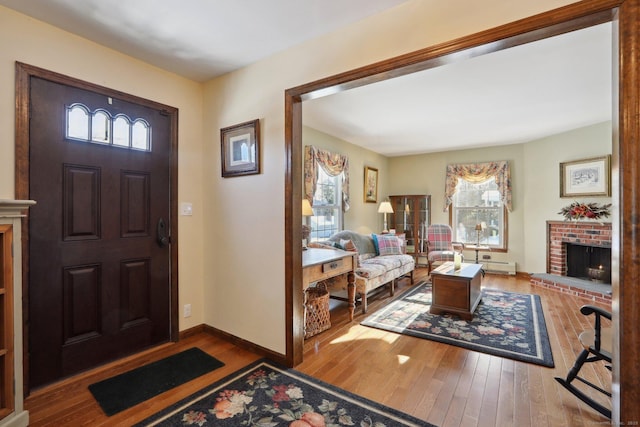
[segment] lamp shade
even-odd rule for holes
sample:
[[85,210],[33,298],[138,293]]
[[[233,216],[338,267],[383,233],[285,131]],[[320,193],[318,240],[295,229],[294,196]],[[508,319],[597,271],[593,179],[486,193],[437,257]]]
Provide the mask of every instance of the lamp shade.
[[386,201],[385,202],[381,202],[378,209],[378,213],[394,213],[393,209],[390,202]]
[[314,214],[310,203],[309,200],[305,199],[303,199],[302,202],[302,216],[313,216]]

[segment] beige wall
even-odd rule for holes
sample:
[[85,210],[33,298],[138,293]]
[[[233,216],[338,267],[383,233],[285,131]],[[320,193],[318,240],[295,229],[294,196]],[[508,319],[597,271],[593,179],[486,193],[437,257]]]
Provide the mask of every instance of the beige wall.
[[[560,198],[559,162],[563,162],[597,157],[612,153],[613,137],[611,121],[542,139],[525,145],[523,153],[524,198],[523,203],[523,241],[527,243],[524,249],[525,271],[535,273],[546,272],[546,220],[563,220],[557,212],[577,199],[573,198]],[[612,197],[581,197],[576,200],[583,202],[596,202],[600,204],[611,203]],[[602,222],[612,222],[611,218],[605,218]]]
[[14,199],[14,145],[15,99],[14,69],[16,61],[29,64],[173,106],[179,108],[179,201],[189,201],[194,203],[194,216],[179,218],[180,242],[179,264],[180,302],[193,304],[192,318],[180,318],[180,330],[202,323],[204,307],[202,295],[203,256],[201,230],[205,214],[202,203],[203,165],[201,157],[202,149],[202,85],[151,66],[142,62],[0,6],[0,198]]
[[[449,212],[444,210],[444,192],[446,168],[447,164],[505,160],[510,162],[512,183],[513,209],[508,215],[508,253],[491,253],[492,260],[517,262],[517,271],[536,273],[546,272],[546,230],[545,225],[547,220],[563,220],[562,216],[557,214],[563,206],[570,204],[574,200],[559,198],[559,163],[562,162],[611,154],[612,144],[611,122],[606,122],[523,144],[468,150],[452,151],[422,155],[391,158],[389,163],[390,191],[395,194],[432,194],[432,223],[449,223]],[[611,203],[611,197],[579,198],[585,202]],[[470,250],[465,256],[476,256]]]
[[[467,150],[452,151],[414,156],[392,158],[390,164],[391,174],[393,178],[393,189],[397,192],[401,192],[405,188],[404,193],[430,194],[432,203],[431,223],[449,223],[449,212],[444,210],[444,194],[446,170],[447,164],[505,160],[509,161],[511,170],[513,190],[513,211],[508,215],[509,227],[509,237],[508,246],[510,259],[521,262],[523,258],[522,239],[522,202],[524,195],[519,186],[523,182],[522,175],[522,156],[523,146],[520,144]],[[491,253],[492,259],[499,260],[507,258],[503,254]],[[475,253],[466,253],[467,258]]]
[[[523,2],[508,0],[487,0],[480,2],[466,0],[438,1],[411,0],[391,10],[369,18],[329,35],[308,42],[201,86],[70,34],[0,7],[0,126],[0,197],[13,198],[14,153],[13,149],[14,99],[13,63],[17,60],[171,105],[180,109],[179,200],[194,203],[194,217],[180,217],[180,303],[193,303],[193,318],[181,319],[180,330],[202,322],[277,352],[285,352],[284,213],[284,173],[286,162],[284,146],[284,92],[287,88],[510,22],[574,2],[569,0],[546,0]],[[219,128],[260,118],[262,134],[262,173],[258,175],[223,179],[220,173]]]
[[[347,156],[349,160],[350,176],[350,209],[344,215],[344,229],[352,230],[365,234],[369,234],[373,232],[380,232],[383,228],[383,216],[377,212],[378,206],[389,194],[387,189],[389,180],[388,163],[388,158],[384,156],[334,137],[312,128],[303,127],[303,146],[311,145]],[[365,166],[378,169],[378,203],[364,203],[364,170]]]
[[[513,2],[509,0],[489,0],[478,2],[458,0],[445,2],[414,0],[325,36],[305,43],[238,71],[228,74],[206,84],[204,106],[204,208],[208,215],[203,231],[206,262],[204,275],[205,323],[277,352],[285,353],[284,208],[284,171],[286,156],[284,148],[284,90],[314,80],[513,21],[567,4],[572,1],[543,0],[535,2]],[[218,132],[220,128],[259,117],[262,123],[263,171],[260,176],[225,179],[220,178]]]

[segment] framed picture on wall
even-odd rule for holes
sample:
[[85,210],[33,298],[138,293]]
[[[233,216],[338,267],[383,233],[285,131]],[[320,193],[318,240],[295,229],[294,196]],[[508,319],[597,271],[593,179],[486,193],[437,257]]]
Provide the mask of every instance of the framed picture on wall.
[[258,119],[221,129],[221,149],[222,177],[230,177],[256,174],[260,174],[260,143],[259,120]]
[[567,198],[573,198],[579,196],[611,196],[610,181],[610,155],[600,157],[560,163],[560,197]]
[[377,203],[378,185],[378,169],[366,166],[365,165],[364,176],[364,201],[367,203]]

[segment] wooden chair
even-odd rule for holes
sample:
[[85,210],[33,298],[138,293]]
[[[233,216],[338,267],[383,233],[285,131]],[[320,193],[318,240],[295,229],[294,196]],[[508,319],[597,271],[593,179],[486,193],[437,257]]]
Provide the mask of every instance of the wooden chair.
[[464,248],[464,244],[459,242],[452,242],[452,230],[450,226],[446,224],[433,224],[428,226],[427,231],[427,250],[428,272],[430,272],[436,263],[443,263],[449,261],[454,261],[454,254],[456,251],[462,255],[462,251]]
[[611,393],[607,391],[578,375],[580,370],[585,363],[604,361],[607,369],[611,370],[611,366],[612,332],[611,328],[602,328],[601,326],[603,317],[611,321],[611,314],[597,306],[585,305],[579,310],[584,316],[595,315],[594,328],[583,332],[579,336],[579,340],[584,348],[570,370],[566,378],[555,378],[560,384],[585,403],[606,417],[611,418],[611,410],[596,401],[577,388],[572,382],[576,379],[580,381],[599,392],[611,398]]

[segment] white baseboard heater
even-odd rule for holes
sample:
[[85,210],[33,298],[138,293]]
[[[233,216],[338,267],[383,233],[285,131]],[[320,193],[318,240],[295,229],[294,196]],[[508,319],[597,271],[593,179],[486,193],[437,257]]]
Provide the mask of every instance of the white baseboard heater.
[[486,272],[491,273],[514,275],[516,274],[516,263],[512,261],[484,261],[483,264],[483,268]]

